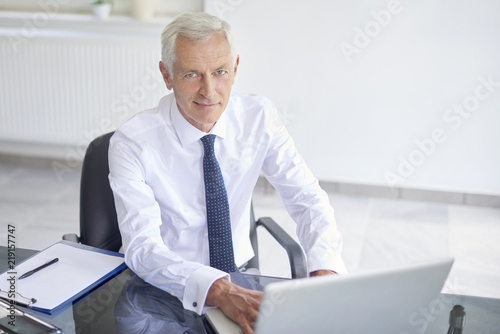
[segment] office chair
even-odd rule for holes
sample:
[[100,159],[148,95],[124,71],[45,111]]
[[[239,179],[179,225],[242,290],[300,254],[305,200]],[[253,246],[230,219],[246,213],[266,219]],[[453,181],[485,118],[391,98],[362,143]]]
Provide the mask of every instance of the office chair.
[[[110,132],[94,139],[88,146],[83,162],[80,189],[80,236],[73,234],[65,234],[62,239],[72,241],[112,251],[118,251],[122,245],[121,235],[119,231],[113,195],[108,178],[109,171],[108,156],[109,141],[114,132]],[[255,220],[252,206],[250,218],[251,223],[250,232],[250,237],[255,256],[246,264],[245,268],[254,268],[259,269],[257,227],[264,227],[286,251],[289,259],[292,278],[298,278],[307,277],[307,269],[305,256],[299,244],[284,231],[272,218],[266,217]]]

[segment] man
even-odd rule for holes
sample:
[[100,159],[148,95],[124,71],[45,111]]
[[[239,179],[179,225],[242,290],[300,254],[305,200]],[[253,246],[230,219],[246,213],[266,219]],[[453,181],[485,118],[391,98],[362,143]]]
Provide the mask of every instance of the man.
[[162,32],[162,59],[159,66],[167,88],[174,91],[160,100],[158,107],[138,115],[122,125],[111,139],[109,155],[110,181],[114,194],[127,265],[145,281],[178,297],[185,308],[201,314],[205,305],[215,305],[239,324],[245,333],[252,333],[252,325],[256,320],[262,293],[245,289],[231,283],[228,273],[211,266],[211,260],[207,212],[209,208],[205,187],[204,174],[205,136],[214,138],[213,150],[221,170],[223,182],[229,204],[230,230],[235,257],[230,261],[238,267],[243,265],[254,255],[249,240],[249,217],[252,192],[261,172],[277,190],[297,225],[297,232],[307,258],[309,270],[312,276],[345,272],[345,268],[340,255],[342,243],[326,193],[322,190],[298,153],[291,138],[281,122],[273,105],[266,99],[258,96],[233,94],[231,90],[239,63],[230,26],[219,18],[203,13],[186,13],[175,18]]

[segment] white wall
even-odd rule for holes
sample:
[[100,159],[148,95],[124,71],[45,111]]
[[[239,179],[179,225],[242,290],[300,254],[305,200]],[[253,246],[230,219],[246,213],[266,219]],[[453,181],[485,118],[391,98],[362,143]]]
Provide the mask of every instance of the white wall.
[[[230,0],[209,0],[206,6],[208,11],[224,17],[236,30],[241,58],[235,90],[256,93],[270,97],[278,107],[301,152],[317,176],[323,180],[490,194],[500,194],[500,2],[493,0],[466,1],[446,0],[393,1],[365,0],[348,1]],[[463,117],[454,108],[461,105]]]

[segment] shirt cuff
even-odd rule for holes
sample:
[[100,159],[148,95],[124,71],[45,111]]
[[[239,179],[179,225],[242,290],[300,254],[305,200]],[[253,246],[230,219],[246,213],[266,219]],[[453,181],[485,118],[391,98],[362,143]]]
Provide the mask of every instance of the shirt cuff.
[[205,302],[208,291],[212,285],[217,279],[224,278],[230,280],[230,274],[208,266],[202,266],[190,274],[186,282],[182,303],[184,308],[188,310],[193,311],[200,315],[202,314],[204,310]]
[[[328,254],[323,253],[322,256],[311,256],[309,253],[308,260],[308,271],[309,273],[313,272],[317,270],[329,270],[333,271],[338,274],[346,274],[347,272],[345,265],[341,256],[339,252],[327,252]],[[323,260],[316,260],[321,259]]]

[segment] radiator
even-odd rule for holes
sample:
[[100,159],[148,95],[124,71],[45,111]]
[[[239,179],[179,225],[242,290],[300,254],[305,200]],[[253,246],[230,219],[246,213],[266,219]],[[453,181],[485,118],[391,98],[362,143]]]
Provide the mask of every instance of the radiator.
[[83,145],[98,135],[115,129],[137,112],[156,106],[159,98],[167,93],[158,68],[160,57],[160,45],[159,35],[149,38],[143,36],[131,37],[124,33],[115,32],[106,34],[57,30],[40,30],[30,34],[20,29],[0,29],[0,142],[44,143],[62,145]]

